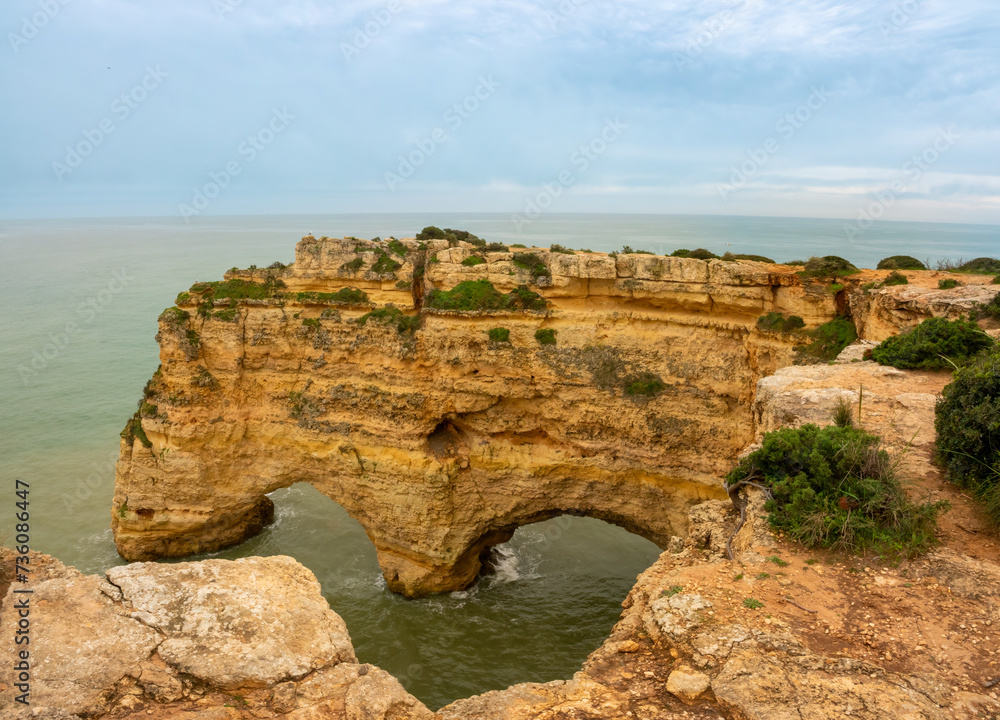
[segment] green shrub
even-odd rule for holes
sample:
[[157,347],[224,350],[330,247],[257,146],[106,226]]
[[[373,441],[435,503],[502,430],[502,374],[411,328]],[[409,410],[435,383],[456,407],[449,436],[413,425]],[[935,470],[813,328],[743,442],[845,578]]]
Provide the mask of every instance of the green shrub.
[[704,260],[719,259],[719,256],[704,248],[698,248],[694,250],[680,249],[673,252],[672,256],[677,257],[690,258]]
[[139,412],[136,412],[129,420],[120,435],[124,439],[131,445],[137,438],[145,448],[152,448],[152,443],[148,438],[143,428]]
[[470,255],[463,260],[461,264],[464,266],[472,267],[487,263],[486,259],[480,256],[474,255]]
[[370,320],[385,324],[394,324],[399,334],[411,334],[420,328],[420,315],[408,316],[398,308],[390,304],[382,308],[379,308],[363,315],[357,319],[357,324],[363,328]]
[[522,286],[514,289],[508,294],[501,293],[486,279],[459,282],[452,290],[445,291],[433,289],[426,296],[424,306],[431,309],[467,311],[538,310],[543,310],[547,307],[544,298]]
[[667,386],[658,375],[646,372],[639,375],[632,376],[624,378],[625,392],[626,396],[638,396],[653,397],[660,394]]
[[344,263],[340,266],[339,270],[343,272],[349,272],[354,273],[364,266],[365,262],[363,257],[357,257]]
[[913,329],[899,335],[888,338],[872,350],[872,359],[883,365],[889,365],[903,369],[923,369],[927,370],[948,369],[965,363],[978,352],[996,344],[973,321],[963,319],[953,321],[942,318],[929,318]]
[[839,427],[854,427],[853,414],[853,406],[841,395],[836,404],[832,415],[832,419],[835,425]]
[[210,313],[208,317],[225,322],[235,322],[237,318],[237,308],[230,308],[225,310],[217,311]]
[[993,284],[1000,285],[1000,275],[996,275],[993,279],[991,284]]
[[401,268],[402,264],[391,258],[388,254],[383,251],[379,251],[376,261],[373,264],[371,270],[377,274],[388,274],[393,273]]
[[961,265],[958,269],[961,272],[992,275],[1000,272],[1000,260],[988,257],[981,257],[972,260]]
[[832,294],[836,294],[840,292],[844,289],[844,285],[839,283],[835,283],[828,286],[827,291]]
[[535,333],[535,338],[538,343],[542,345],[556,345],[556,330],[546,328],[548,329],[538,329]]
[[650,251],[638,249],[634,249],[630,246],[624,245],[620,252],[624,255],[633,254],[637,254],[654,255],[654,253]]
[[736,254],[729,252],[725,252],[721,258],[723,260],[727,261],[742,260],[746,260],[765,263],[776,264],[773,259],[763,256],[752,254]]
[[951,289],[961,285],[961,284],[958,280],[949,278],[950,279],[943,279],[939,280],[938,287],[939,289],[944,290]]
[[976,320],[982,318],[991,318],[995,320],[1000,320],[1000,292],[987,303],[979,303],[970,313],[970,320]]
[[239,300],[246,299],[263,299],[274,297],[276,288],[285,286],[283,282],[277,281],[280,285],[273,283],[261,283],[239,279],[234,279],[226,281],[204,282],[193,284],[189,292],[200,295],[205,300],[215,301],[225,299]]
[[367,304],[369,299],[366,293],[358,288],[354,287],[345,287],[334,293],[302,292],[297,294],[297,300],[302,303],[336,303],[356,305],[359,304]]
[[405,257],[409,251],[408,247],[398,240],[393,239],[388,242],[389,249],[397,255],[401,257]]
[[498,242],[490,242],[483,248],[487,252],[508,252],[509,248],[502,243]]
[[563,254],[574,255],[575,253],[574,251],[563,246],[559,244],[554,244],[550,245],[550,252]]
[[764,603],[754,598],[745,598],[743,601],[743,606],[748,609],[752,610],[756,610],[764,607]]
[[877,265],[877,269],[882,270],[926,270],[927,268],[925,264],[913,257],[904,255],[893,256],[882,259]]
[[188,304],[191,300],[191,294],[186,291],[178,294],[174,302],[178,305],[183,305]]
[[501,343],[509,342],[509,337],[510,333],[509,329],[502,327],[497,327],[489,330],[488,333],[489,338],[492,342]]
[[992,350],[976,357],[971,363],[955,372],[952,382],[944,388],[941,399],[936,408],[935,427],[937,434],[937,458],[947,472],[949,480],[962,487],[968,488],[983,505],[988,517],[995,526],[1000,527],[1000,348],[995,346]]
[[406,291],[412,289],[412,282],[405,280],[398,280],[395,286],[397,290],[402,290]]
[[171,306],[165,309],[158,318],[161,321],[179,325],[187,321],[190,317],[190,313],[179,308]]
[[794,349],[798,352],[800,362],[810,361],[815,362],[827,362],[836,358],[845,347],[857,340],[857,330],[851,321],[843,317],[839,317],[816,328],[809,333],[812,338],[811,343],[798,346]]
[[894,271],[882,281],[881,286],[892,286],[909,284],[906,276],[898,272]]
[[801,317],[793,315],[785,319],[783,314],[772,311],[760,317],[757,322],[757,327],[762,330],[773,332],[791,332],[802,328],[806,325]]
[[804,545],[840,548],[853,551],[872,549],[913,555],[933,545],[937,515],[948,507],[946,502],[917,504],[907,498],[886,452],[880,448],[880,438],[857,428],[830,426],[821,429],[811,424],[798,428],[786,428],[765,434],[761,448],[743,459],[727,476],[727,485],[732,487],[741,481],[760,483],[769,489],[771,496],[766,505],[771,526]]
[[838,278],[858,272],[857,268],[843,257],[832,256],[814,257],[810,258],[805,264],[805,270],[799,273],[805,277],[824,278]]
[[302,320],[302,326],[307,328],[318,329],[321,327],[321,321],[317,318],[307,318]]
[[806,261],[802,260],[793,260],[782,263],[787,266],[805,266]]
[[436,239],[445,239],[445,232],[436,226],[427,226],[416,235],[416,240],[420,241],[424,241]]
[[542,277],[550,277],[551,273],[549,269],[538,255],[534,253],[529,253],[521,252],[513,254],[512,261],[514,265],[531,273],[532,279],[536,281]]
[[523,249],[527,247],[526,245],[519,243],[515,243],[510,245],[511,248],[516,248]]

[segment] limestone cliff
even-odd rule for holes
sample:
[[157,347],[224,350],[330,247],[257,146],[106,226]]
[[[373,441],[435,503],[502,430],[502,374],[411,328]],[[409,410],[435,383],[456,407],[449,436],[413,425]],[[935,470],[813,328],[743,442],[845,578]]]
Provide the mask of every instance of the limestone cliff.
[[[159,318],[160,368],[147,388],[145,402],[123,434],[111,517],[117,548],[127,560],[180,556],[237,543],[262,529],[273,511],[267,492],[306,481],[341,505],[366,528],[390,588],[411,596],[461,588],[474,581],[484,549],[509,538],[518,526],[566,513],[600,517],[666,546],[669,537],[687,535],[688,508],[705,499],[724,497],[719,480],[756,433],[752,405],[756,381],[793,361],[796,335],[760,331],[756,320],[768,311],[800,316],[808,330],[863,302],[796,275],[793,268],[752,262],[707,261],[640,254],[562,253],[533,249],[491,252],[462,243],[309,238],[298,243],[293,266],[229,271],[225,285],[196,284]],[[474,280],[490,282],[491,304],[440,302],[442,292]]]

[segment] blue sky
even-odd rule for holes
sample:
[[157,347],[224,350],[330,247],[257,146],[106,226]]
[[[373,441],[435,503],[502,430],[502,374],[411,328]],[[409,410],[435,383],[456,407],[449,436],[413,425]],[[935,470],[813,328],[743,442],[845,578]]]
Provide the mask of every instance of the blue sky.
[[462,211],[529,213],[538,205],[559,212],[692,213],[857,218],[874,213],[885,219],[1000,223],[1000,13],[986,0],[868,2],[772,0],[673,2],[578,0],[410,0],[316,2],[312,0],[175,0],[159,3],[118,0],[7,0],[0,11],[0,98],[0,218],[271,213]]

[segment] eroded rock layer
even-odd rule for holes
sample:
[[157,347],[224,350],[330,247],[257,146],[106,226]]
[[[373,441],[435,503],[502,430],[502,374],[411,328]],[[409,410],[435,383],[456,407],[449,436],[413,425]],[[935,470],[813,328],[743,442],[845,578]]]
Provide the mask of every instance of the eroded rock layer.
[[[443,241],[383,243],[308,237],[299,242],[293,266],[229,273],[226,280],[254,283],[248,297],[216,299],[197,284],[160,317],[161,368],[148,386],[142,409],[123,434],[112,515],[117,548],[125,558],[142,560],[214,550],[241,541],[262,529],[274,511],[266,493],[300,482],[311,483],[361,523],[376,547],[381,567],[391,589],[413,596],[465,587],[474,580],[484,548],[508,539],[518,526],[566,513],[604,518],[665,547],[670,537],[687,535],[688,509],[695,503],[724,496],[719,479],[755,434],[752,401],[757,380],[792,362],[795,334],[758,331],[757,319],[768,311],[801,316],[808,330],[844,312],[849,299],[780,265],[652,256],[539,251],[490,252]],[[543,296],[503,310],[433,310],[430,295],[474,280],[487,280],[497,292]]]

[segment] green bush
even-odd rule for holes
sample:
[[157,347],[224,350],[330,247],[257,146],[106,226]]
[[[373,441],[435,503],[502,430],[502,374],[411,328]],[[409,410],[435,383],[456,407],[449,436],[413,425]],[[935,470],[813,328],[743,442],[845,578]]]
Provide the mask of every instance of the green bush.
[[120,435],[128,444],[132,445],[137,438],[145,448],[152,448],[152,443],[148,438],[143,428],[139,412],[136,412],[129,420]]
[[411,334],[420,328],[420,315],[409,316],[405,314],[398,308],[390,304],[384,307],[369,312],[357,319],[357,324],[363,328],[370,320],[385,324],[394,324],[399,334]]
[[667,386],[658,375],[646,372],[639,375],[627,377],[624,381],[625,389],[626,396],[638,396],[653,397],[661,393]]
[[489,330],[488,333],[489,338],[492,342],[501,343],[509,342],[509,337],[510,333],[509,329],[502,327],[497,327]]
[[798,346],[795,348],[799,355],[799,361],[828,362],[836,358],[845,347],[857,340],[857,330],[851,321],[843,317],[839,317],[816,328],[809,333],[812,339],[811,343]]
[[235,322],[237,318],[237,308],[230,308],[224,310],[212,312],[207,316],[210,318],[219,320],[225,322]]
[[1000,275],[996,275],[993,279],[991,284],[993,284],[1000,285]]
[[883,365],[889,365],[903,369],[923,369],[927,370],[950,369],[957,365],[965,364],[970,358],[981,350],[991,347],[995,344],[973,321],[962,319],[951,321],[944,318],[929,318],[913,329],[899,335],[888,338],[872,350],[872,359]]
[[630,246],[624,245],[620,253],[624,255],[633,254],[637,254],[654,255],[654,253],[650,251],[638,249],[634,249]]
[[962,284],[958,280],[949,278],[950,279],[945,279],[939,280],[938,288],[944,290],[945,290],[954,288]]
[[704,248],[698,248],[694,250],[682,249],[676,250],[670,255],[674,257],[690,258],[704,260],[719,259],[719,256]]
[[952,382],[944,388],[941,399],[936,407],[937,457],[952,482],[969,489],[983,505],[988,517],[995,526],[1000,527],[1000,348],[995,346],[991,351],[979,355],[971,363],[955,372]]
[[161,314],[158,319],[162,321],[178,325],[187,321],[190,317],[190,313],[179,308],[171,306],[165,309]]
[[542,345],[556,345],[556,330],[552,329],[540,329],[535,332],[535,338],[538,343]]
[[840,256],[832,256],[814,257],[810,258],[805,264],[805,269],[799,273],[805,277],[826,278],[838,278],[858,272],[858,269],[851,263]]
[[892,286],[909,284],[906,276],[898,272],[894,271],[884,279],[881,284],[883,286]]
[[788,266],[805,266],[806,261],[802,260],[794,260],[788,261],[781,264]]
[[830,426],[821,429],[811,424],[798,428],[786,428],[765,434],[761,448],[743,459],[727,476],[727,486],[734,487],[741,481],[755,482],[766,486],[772,495],[766,505],[771,526],[808,547],[821,546],[857,551],[871,549],[912,555],[933,546],[937,515],[947,508],[947,503],[915,503],[907,498],[886,452],[880,448],[880,438],[857,428]]
[[831,417],[835,425],[839,427],[854,427],[853,412],[853,408],[842,395],[838,399]]
[[412,286],[412,282],[405,280],[400,280],[396,282],[395,288],[399,290],[410,290]]
[[575,252],[559,244],[551,244],[550,247],[550,251],[556,253],[573,255]]
[[297,294],[297,300],[302,303],[337,303],[357,305],[358,304],[367,304],[370,300],[365,292],[355,287],[345,287],[334,293],[302,292]]
[[174,302],[178,305],[183,305],[188,304],[191,300],[191,294],[185,291],[178,294]]
[[519,252],[513,254],[512,261],[515,266],[530,272],[533,280],[538,280],[538,278],[551,276],[551,272],[540,257],[534,253]]
[[904,255],[898,256],[893,256],[882,259],[877,265],[877,269],[882,270],[928,270],[925,264],[913,257]]
[[371,270],[377,274],[388,274],[393,273],[401,268],[402,264],[391,258],[388,254],[383,251],[379,251],[376,261],[373,264]]
[[962,272],[991,275],[1000,273],[1000,260],[988,257],[981,257],[972,260],[961,265],[958,270]]
[[357,257],[342,264],[339,269],[344,272],[357,272],[360,268],[364,266],[365,262],[362,257]]
[[508,294],[501,293],[486,279],[459,282],[452,290],[445,291],[434,289],[427,294],[424,303],[425,308],[444,310],[475,311],[527,310],[543,310],[547,307],[544,298],[522,286],[514,289]]
[[474,255],[470,255],[463,260],[461,264],[464,266],[472,267],[487,263],[486,259],[480,256]]
[[723,260],[727,261],[742,260],[746,260],[765,263],[776,264],[773,259],[763,256],[752,254],[736,254],[729,252],[725,252],[721,258]]
[[508,252],[509,248],[502,243],[498,242],[490,242],[483,248],[487,252]]
[[308,328],[317,329],[321,327],[321,321],[317,318],[307,318],[302,320],[302,326]]
[[240,300],[245,299],[265,299],[275,296],[276,287],[283,287],[285,283],[278,281],[280,285],[268,283],[261,283],[239,279],[234,279],[226,281],[204,282],[193,284],[189,293],[200,295],[204,299],[214,301],[224,299]]
[[416,235],[416,240],[421,241],[425,241],[435,239],[445,239],[445,232],[436,226],[427,226]]
[[390,250],[400,257],[404,257],[409,253],[409,248],[397,239],[392,239],[387,244]]
[[970,320],[976,320],[982,318],[991,318],[995,320],[1000,320],[1000,292],[987,303],[979,303],[970,313]]
[[757,327],[762,330],[773,332],[791,332],[802,328],[806,325],[801,317],[793,315],[787,318],[783,314],[776,312],[770,312],[758,318]]

